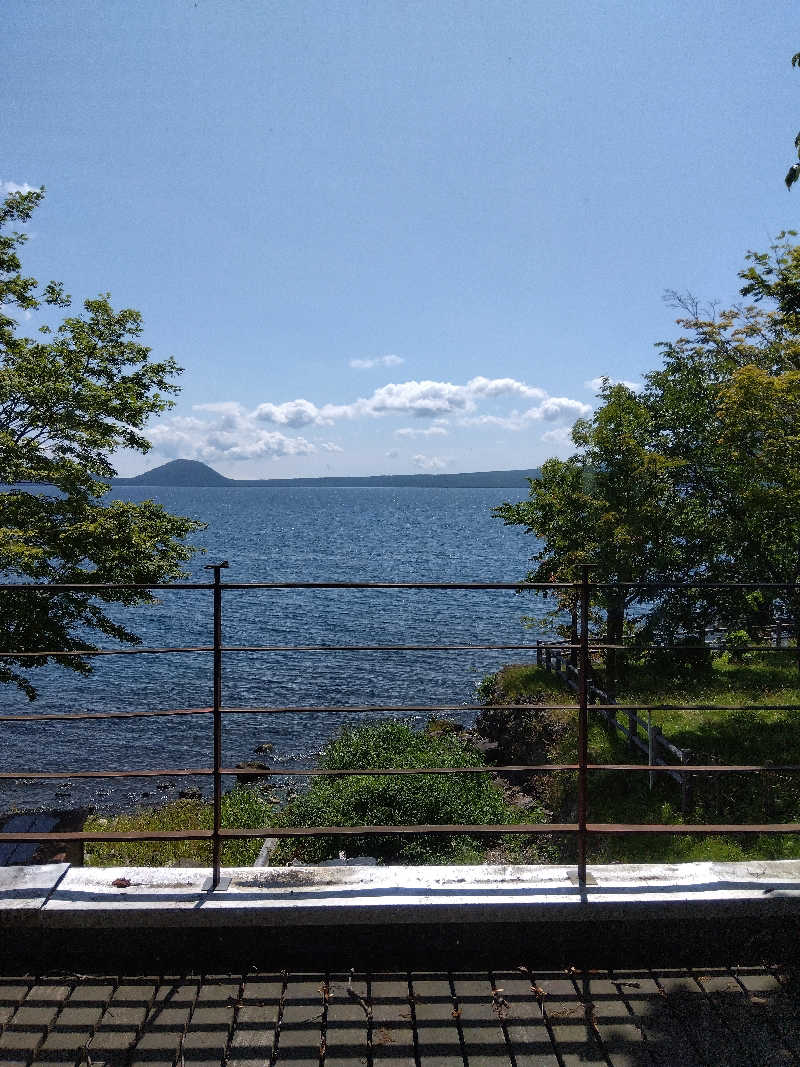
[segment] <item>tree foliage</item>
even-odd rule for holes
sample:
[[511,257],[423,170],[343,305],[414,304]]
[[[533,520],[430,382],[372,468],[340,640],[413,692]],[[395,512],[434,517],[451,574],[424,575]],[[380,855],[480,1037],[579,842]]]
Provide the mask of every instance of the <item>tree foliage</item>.
[[[278,826],[341,826],[439,824],[501,824],[513,822],[513,812],[506,806],[501,789],[492,783],[487,769],[487,774],[379,776],[366,774],[313,778],[307,790],[286,805],[276,820]],[[407,723],[389,721],[344,730],[326,746],[318,766],[330,771],[378,768],[481,767],[484,763],[481,753],[462,734],[446,733],[436,736],[415,731]],[[466,849],[480,850],[481,844],[465,835],[441,836],[422,833],[414,836],[373,835],[336,837],[302,837],[282,839],[272,856],[280,863],[298,857],[309,863],[335,857],[341,848],[352,854],[366,853],[387,861],[412,863],[455,862]]]
[[[66,315],[58,326],[41,325],[38,337],[22,336],[14,312],[47,314],[47,307],[68,310],[72,304],[60,283],[50,282],[40,288],[37,280],[23,273],[19,253],[27,234],[11,226],[27,223],[44,194],[43,190],[11,193],[0,209],[0,482],[6,487],[0,494],[0,575],[8,583],[158,583],[183,576],[182,566],[194,551],[183,539],[204,524],[169,514],[153,502],[103,501],[113,471],[113,453],[120,449],[150,450],[143,430],[148,418],[171,406],[180,369],[174,360],[155,361],[140,340],[143,324],[138,310],[113,308],[108,294],[85,300],[80,311]],[[137,636],[106,612],[105,605],[147,603],[154,598],[144,590],[110,590],[91,596],[80,591],[51,594],[6,592],[0,601],[0,648],[4,651],[90,651],[96,635],[136,643]],[[88,657],[43,656],[32,659],[4,658],[0,663],[0,681],[13,681],[33,699],[35,690],[26,671],[52,660],[85,674],[91,669]]]
[[[542,541],[529,580],[574,580],[578,563],[593,563],[592,581],[634,583],[621,593],[600,589],[594,599],[609,642],[616,645],[633,625],[642,640],[673,643],[712,624],[755,630],[777,613],[800,617],[800,602],[792,592],[737,590],[690,598],[669,584],[688,581],[797,583],[800,579],[800,249],[786,233],[765,253],[749,253],[741,292],[754,302],[728,309],[702,308],[693,298],[669,294],[681,312],[679,337],[660,346],[662,366],[646,376],[641,392],[606,382],[593,418],[577,422],[571,435],[577,451],[566,460],[548,459],[524,502],[503,504],[494,512],[508,524],[520,524]],[[664,588],[654,593],[651,584],[662,583]]]

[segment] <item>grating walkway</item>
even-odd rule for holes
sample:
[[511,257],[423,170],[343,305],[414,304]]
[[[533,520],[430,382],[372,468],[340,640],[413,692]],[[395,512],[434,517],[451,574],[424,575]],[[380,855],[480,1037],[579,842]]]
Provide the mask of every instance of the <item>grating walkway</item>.
[[166,1065],[173,1067],[266,1067],[277,1064],[340,1067],[356,1065],[395,1067],[542,1067],[587,1064],[739,1065],[794,1064],[800,1062],[800,994],[796,980],[787,969],[759,966],[707,970],[546,971],[349,974],[271,974],[135,977],[72,975],[0,978],[0,1065],[76,1064],[91,1067]]

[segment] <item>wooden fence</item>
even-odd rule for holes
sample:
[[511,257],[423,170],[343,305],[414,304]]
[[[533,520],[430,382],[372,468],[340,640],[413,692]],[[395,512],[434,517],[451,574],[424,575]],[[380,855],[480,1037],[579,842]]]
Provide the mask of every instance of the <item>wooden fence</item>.
[[[601,705],[593,708],[595,714],[601,716],[610,727],[626,737],[631,747],[637,749],[646,755],[650,766],[690,765],[691,753],[676,746],[665,737],[658,725],[652,723],[649,710],[645,719],[632,708],[615,709],[616,700],[594,684],[591,678],[587,684],[587,701],[590,706]],[[545,645],[537,641],[536,655],[538,665],[555,674],[574,692],[578,692],[578,669],[557,646]],[[677,769],[666,773],[679,784],[681,792],[681,809],[684,814],[690,810],[692,803],[691,773]],[[650,773],[650,785],[652,789],[654,774]],[[624,721],[619,721],[620,712],[624,717]]]

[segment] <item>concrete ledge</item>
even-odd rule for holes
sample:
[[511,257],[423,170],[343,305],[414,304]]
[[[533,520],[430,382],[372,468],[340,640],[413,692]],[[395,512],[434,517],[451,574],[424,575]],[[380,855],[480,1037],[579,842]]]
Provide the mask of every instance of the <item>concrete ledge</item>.
[[589,866],[590,883],[582,893],[576,883],[574,867],[542,866],[227,868],[224,873],[231,883],[216,892],[203,891],[209,869],[20,867],[0,869],[0,920],[7,925],[24,921],[48,929],[158,927],[211,928],[412,924],[614,921],[651,918],[772,917],[800,912],[800,860],[756,862]]
[[30,866],[13,866],[0,868],[0,923],[7,922],[19,923],[27,921],[36,921],[37,916],[69,869],[69,865],[65,863]]

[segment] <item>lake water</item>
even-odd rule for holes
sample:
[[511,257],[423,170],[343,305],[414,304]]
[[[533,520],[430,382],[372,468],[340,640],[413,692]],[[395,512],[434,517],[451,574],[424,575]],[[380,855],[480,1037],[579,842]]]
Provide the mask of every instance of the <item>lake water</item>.
[[[537,542],[491,517],[490,508],[505,499],[524,499],[525,490],[380,488],[208,489],[124,487],[111,495],[136,500],[152,497],[171,511],[203,519],[209,527],[193,540],[208,551],[189,566],[194,580],[210,580],[203,564],[226,559],[231,563],[223,581],[514,581],[523,577]],[[263,590],[225,592],[223,643],[237,645],[522,643],[536,639],[520,620],[545,610],[539,597],[507,591]],[[470,650],[465,652],[229,653],[224,656],[223,704],[232,706],[460,704],[473,702],[477,681],[506,662],[530,659],[530,653]],[[74,722],[4,723],[0,768],[38,770],[209,766],[212,722],[208,716]],[[15,713],[203,707],[212,703],[211,655],[98,657],[89,678],[52,666],[30,673],[41,694],[33,705],[12,686],[0,689],[3,710]],[[238,714],[224,717],[224,761],[228,766],[254,757],[254,747],[265,741],[275,746],[266,761],[276,766],[307,766],[344,722],[366,721],[364,715]],[[90,804],[121,808],[171,795],[186,782],[125,780],[121,783],[3,783],[0,808]],[[124,618],[149,646],[207,646],[212,640],[210,591],[164,592],[160,605],[126,611]]]

